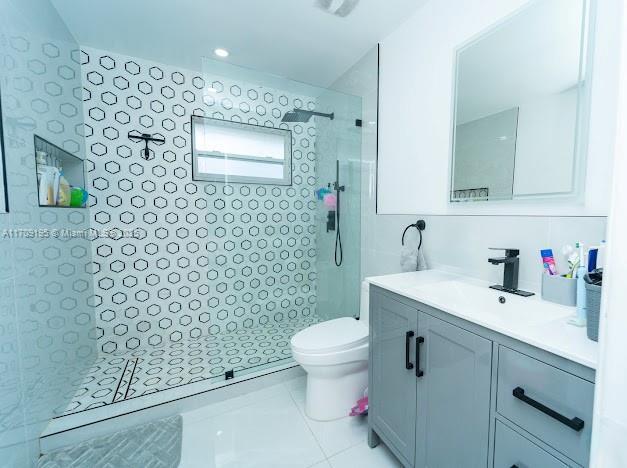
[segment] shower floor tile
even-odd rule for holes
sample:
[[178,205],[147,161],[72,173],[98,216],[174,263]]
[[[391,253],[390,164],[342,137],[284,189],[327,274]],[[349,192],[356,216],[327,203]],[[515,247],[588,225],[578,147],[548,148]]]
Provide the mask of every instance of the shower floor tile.
[[210,335],[148,349],[140,349],[99,356],[80,385],[70,404],[61,412],[60,416],[69,415],[138,397],[205,380],[224,381],[228,372],[238,373],[270,365],[274,362],[281,363],[291,358],[290,339],[295,333],[320,320],[316,315],[306,317],[215,335]]

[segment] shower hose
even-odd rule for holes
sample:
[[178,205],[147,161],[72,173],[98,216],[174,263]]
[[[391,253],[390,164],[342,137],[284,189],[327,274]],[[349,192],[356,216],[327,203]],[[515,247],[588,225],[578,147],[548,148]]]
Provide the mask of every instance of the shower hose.
[[340,195],[341,191],[339,189],[337,192],[336,223],[336,227],[335,250],[335,256],[334,254],[335,265],[338,267],[342,265],[343,257],[342,242],[341,238],[340,223]]

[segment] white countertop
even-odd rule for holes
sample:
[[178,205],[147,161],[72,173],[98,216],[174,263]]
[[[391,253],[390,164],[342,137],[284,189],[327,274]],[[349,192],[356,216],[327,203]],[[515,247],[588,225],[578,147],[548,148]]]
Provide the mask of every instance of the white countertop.
[[446,281],[453,281],[487,288],[491,284],[483,281],[436,270],[396,274],[365,278],[369,283],[403,296],[433,307],[460,318],[583,365],[596,370],[598,359],[598,344],[587,338],[585,327],[577,327],[568,323],[569,318],[575,314],[575,308],[563,306],[542,300],[539,294],[526,298],[516,296],[491,290],[495,295],[502,295],[513,301],[528,301],[531,308],[535,304],[535,308],[550,312],[551,317],[539,323],[537,315],[526,321],[524,316],[520,316],[514,321],[504,320],[493,312],[489,313],[479,309],[466,307],[454,300],[438,299],[427,293],[430,285]]

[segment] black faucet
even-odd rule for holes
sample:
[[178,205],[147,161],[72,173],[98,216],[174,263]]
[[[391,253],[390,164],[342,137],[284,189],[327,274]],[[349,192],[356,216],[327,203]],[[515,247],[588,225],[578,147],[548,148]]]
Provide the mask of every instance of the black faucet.
[[504,264],[504,272],[503,285],[496,285],[490,286],[490,288],[527,297],[533,295],[534,293],[523,291],[518,289],[519,260],[518,256],[520,252],[518,249],[504,248],[491,248],[490,250],[505,250],[505,257],[488,258],[488,262],[494,265]]

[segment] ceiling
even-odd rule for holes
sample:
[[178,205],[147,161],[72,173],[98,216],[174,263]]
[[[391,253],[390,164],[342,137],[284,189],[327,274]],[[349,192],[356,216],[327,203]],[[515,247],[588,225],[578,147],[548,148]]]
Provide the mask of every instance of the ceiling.
[[202,70],[201,57],[213,57],[215,47],[222,47],[230,51],[228,62],[319,86],[328,86],[371,48],[399,25],[426,0],[361,0],[351,14],[344,18],[330,14],[315,6],[316,0],[118,0],[96,1],[74,0],[51,0],[80,44],[195,70]]

